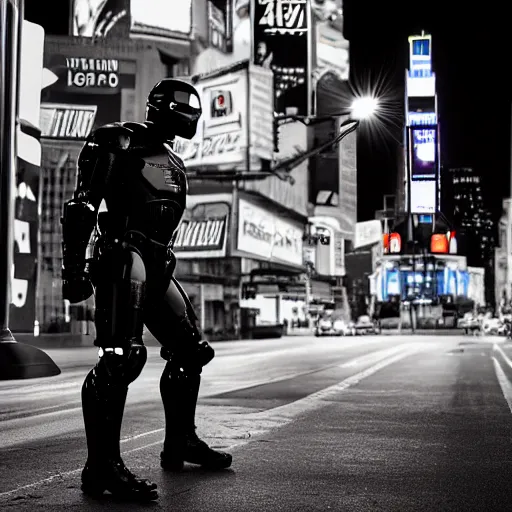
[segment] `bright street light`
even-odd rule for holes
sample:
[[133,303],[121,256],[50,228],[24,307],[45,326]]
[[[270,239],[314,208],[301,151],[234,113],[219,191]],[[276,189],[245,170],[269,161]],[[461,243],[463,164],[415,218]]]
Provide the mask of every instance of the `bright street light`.
[[378,99],[374,97],[370,96],[362,96],[353,100],[351,108],[352,118],[360,120],[368,119],[372,117],[377,112],[379,105]]

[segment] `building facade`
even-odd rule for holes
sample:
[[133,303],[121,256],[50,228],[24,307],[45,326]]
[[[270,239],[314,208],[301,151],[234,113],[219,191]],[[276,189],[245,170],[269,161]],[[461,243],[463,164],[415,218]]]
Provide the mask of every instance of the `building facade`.
[[[339,119],[316,131],[297,122],[285,123],[275,130],[274,118],[296,112],[303,115],[337,112],[347,106],[348,44],[342,34],[341,2],[296,2],[302,14],[288,27],[269,26],[283,17],[265,17],[266,3],[260,0],[184,0],[170,9],[168,0],[125,0],[117,3],[112,17],[101,9],[103,4],[80,0],[58,2],[59,14],[50,21],[35,0],[26,0],[26,17],[45,28],[43,88],[40,115],[42,138],[42,179],[37,316],[42,332],[69,330],[70,318],[87,319],[94,302],[72,309],[61,296],[61,205],[70,198],[75,185],[77,157],[86,138],[97,126],[121,120],[143,121],[148,91],[163,77],[179,77],[195,84],[203,100],[203,115],[196,137],[191,141],[177,140],[174,149],[182,156],[190,173],[188,208],[176,239],[177,273],[194,304],[205,332],[236,335],[248,315],[255,323],[282,322],[303,309],[313,297],[332,298],[344,272],[344,241],[355,236],[356,188],[355,135],[314,161],[304,161],[290,172],[294,183],[266,175],[265,179],[253,179],[281,161],[293,157],[330,137]],[[329,229],[332,245],[326,256],[324,244],[313,245],[321,261],[330,260],[308,274],[305,237],[312,223],[307,218],[320,216],[332,219],[318,229]],[[259,279],[256,299],[243,299],[243,289]],[[292,52],[282,50],[300,44],[306,45],[295,61],[288,61]],[[290,285],[283,285],[284,275],[291,276]]]
[[447,170],[446,183],[446,192],[443,196],[445,205],[446,215],[450,217],[459,232],[459,242],[463,251],[467,256],[469,263],[480,267],[488,259],[493,249],[494,241],[493,224],[490,213],[485,207],[481,179],[471,168],[453,168]]
[[503,200],[503,211],[498,224],[498,243],[494,250],[494,267],[495,271],[494,290],[495,305],[497,306],[509,301],[512,297],[512,291],[511,287],[512,279],[512,200],[509,198]]

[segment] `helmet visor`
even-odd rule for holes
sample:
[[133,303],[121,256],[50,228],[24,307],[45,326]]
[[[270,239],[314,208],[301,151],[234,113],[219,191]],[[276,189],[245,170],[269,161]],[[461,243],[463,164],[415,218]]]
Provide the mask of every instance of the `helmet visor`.
[[174,91],[174,102],[187,105],[195,109],[199,109],[201,108],[199,100],[197,96],[189,92],[176,90],[178,91]]

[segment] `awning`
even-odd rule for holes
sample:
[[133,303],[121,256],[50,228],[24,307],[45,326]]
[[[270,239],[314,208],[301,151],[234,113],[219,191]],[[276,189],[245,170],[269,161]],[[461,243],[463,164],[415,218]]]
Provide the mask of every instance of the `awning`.
[[191,48],[190,41],[186,40],[181,41],[173,41],[168,43],[164,46],[158,45],[157,48],[161,61],[165,64],[168,63],[174,63],[182,59],[189,58],[191,54]]

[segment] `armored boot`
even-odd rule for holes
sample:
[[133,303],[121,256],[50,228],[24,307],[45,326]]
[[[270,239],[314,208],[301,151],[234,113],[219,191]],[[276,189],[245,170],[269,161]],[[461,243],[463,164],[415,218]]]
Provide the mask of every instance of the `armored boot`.
[[128,386],[111,382],[106,385],[98,374],[98,366],[88,374],[82,389],[82,401],[84,421],[88,448],[88,458],[82,473],[82,484],[81,488],[83,492],[94,497],[99,497],[107,490],[113,495],[127,500],[142,501],[151,501],[158,498],[155,484],[147,480],[136,477],[125,465],[120,454],[120,433]]
[[161,455],[161,467],[166,470],[175,471],[181,470],[185,462],[202,466],[208,469],[221,469],[228,468],[232,462],[232,458],[230,454],[212,449],[202,440],[197,436],[195,422],[195,412],[201,376],[197,373],[187,375],[181,368],[173,368],[169,361],[164,371],[160,383],[161,394],[164,406],[166,423],[164,446]]

